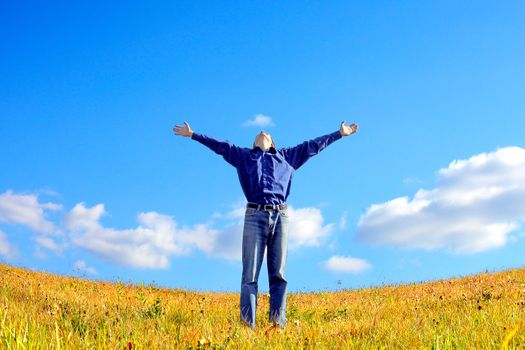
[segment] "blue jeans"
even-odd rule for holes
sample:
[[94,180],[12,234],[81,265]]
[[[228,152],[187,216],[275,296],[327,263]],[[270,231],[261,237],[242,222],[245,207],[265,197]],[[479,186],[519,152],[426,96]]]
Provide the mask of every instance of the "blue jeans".
[[250,208],[246,208],[243,233],[242,250],[242,257],[243,267],[240,298],[240,312],[241,320],[253,328],[255,327],[258,287],[258,278],[266,247],[267,249],[267,265],[269,280],[270,306],[269,313],[269,321],[284,327],[286,323],[286,292],[287,282],[284,275],[287,255],[288,227],[288,210],[284,209],[267,211]]

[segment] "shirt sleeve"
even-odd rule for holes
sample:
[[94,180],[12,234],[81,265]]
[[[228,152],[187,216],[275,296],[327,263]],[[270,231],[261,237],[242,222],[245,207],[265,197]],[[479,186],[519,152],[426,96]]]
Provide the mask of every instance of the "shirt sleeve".
[[235,145],[227,141],[217,140],[211,137],[195,132],[193,132],[191,138],[195,140],[204,145],[216,153],[220,155],[229,163],[235,167],[239,164],[242,156],[242,148]]
[[316,138],[302,143],[294,147],[284,148],[280,149],[286,161],[295,169],[297,169],[303,165],[308,159],[317,154],[329,145],[343,136],[337,131],[332,133],[322,136]]

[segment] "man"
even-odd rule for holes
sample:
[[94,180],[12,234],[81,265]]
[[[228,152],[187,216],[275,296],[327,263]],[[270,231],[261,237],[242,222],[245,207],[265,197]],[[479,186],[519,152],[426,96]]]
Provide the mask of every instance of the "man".
[[309,159],[338,139],[355,133],[359,127],[355,124],[347,126],[343,120],[338,131],[302,143],[294,147],[277,149],[271,136],[262,130],[256,137],[252,149],[239,147],[226,141],[221,141],[193,131],[188,123],[184,122],[185,126],[176,125],[173,129],[176,135],[190,137],[206,146],[219,155],[236,168],[242,189],[248,202],[246,207],[242,243],[242,259],[243,267],[240,298],[240,319],[254,329],[255,325],[258,287],[258,278],[266,247],[267,249],[267,266],[269,278],[270,300],[269,320],[273,323],[273,327],[279,326],[284,327],[286,323],[286,292],[287,282],[284,274],[287,255],[288,227],[288,211],[285,203],[290,191],[291,182],[293,173]]

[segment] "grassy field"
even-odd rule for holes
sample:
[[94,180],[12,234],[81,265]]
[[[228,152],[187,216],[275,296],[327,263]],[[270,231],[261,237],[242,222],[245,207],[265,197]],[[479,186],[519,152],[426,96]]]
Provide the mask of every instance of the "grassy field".
[[101,282],[31,271],[0,264],[0,349],[237,349],[241,348],[280,349],[361,349],[365,348],[384,349],[480,349],[525,348],[525,269],[521,269],[420,284],[371,288],[352,291],[288,294],[288,324],[286,328],[270,330],[266,315],[268,308],[268,295],[261,295],[258,310],[258,327],[253,331],[238,322],[238,293],[201,293],[127,284]]

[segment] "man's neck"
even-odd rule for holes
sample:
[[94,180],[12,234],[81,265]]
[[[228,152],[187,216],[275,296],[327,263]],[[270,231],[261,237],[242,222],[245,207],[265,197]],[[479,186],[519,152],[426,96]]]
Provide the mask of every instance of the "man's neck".
[[274,147],[270,147],[268,151],[266,151],[262,150],[259,146],[255,146],[254,150],[260,150],[261,152],[265,152],[276,153],[276,151]]

